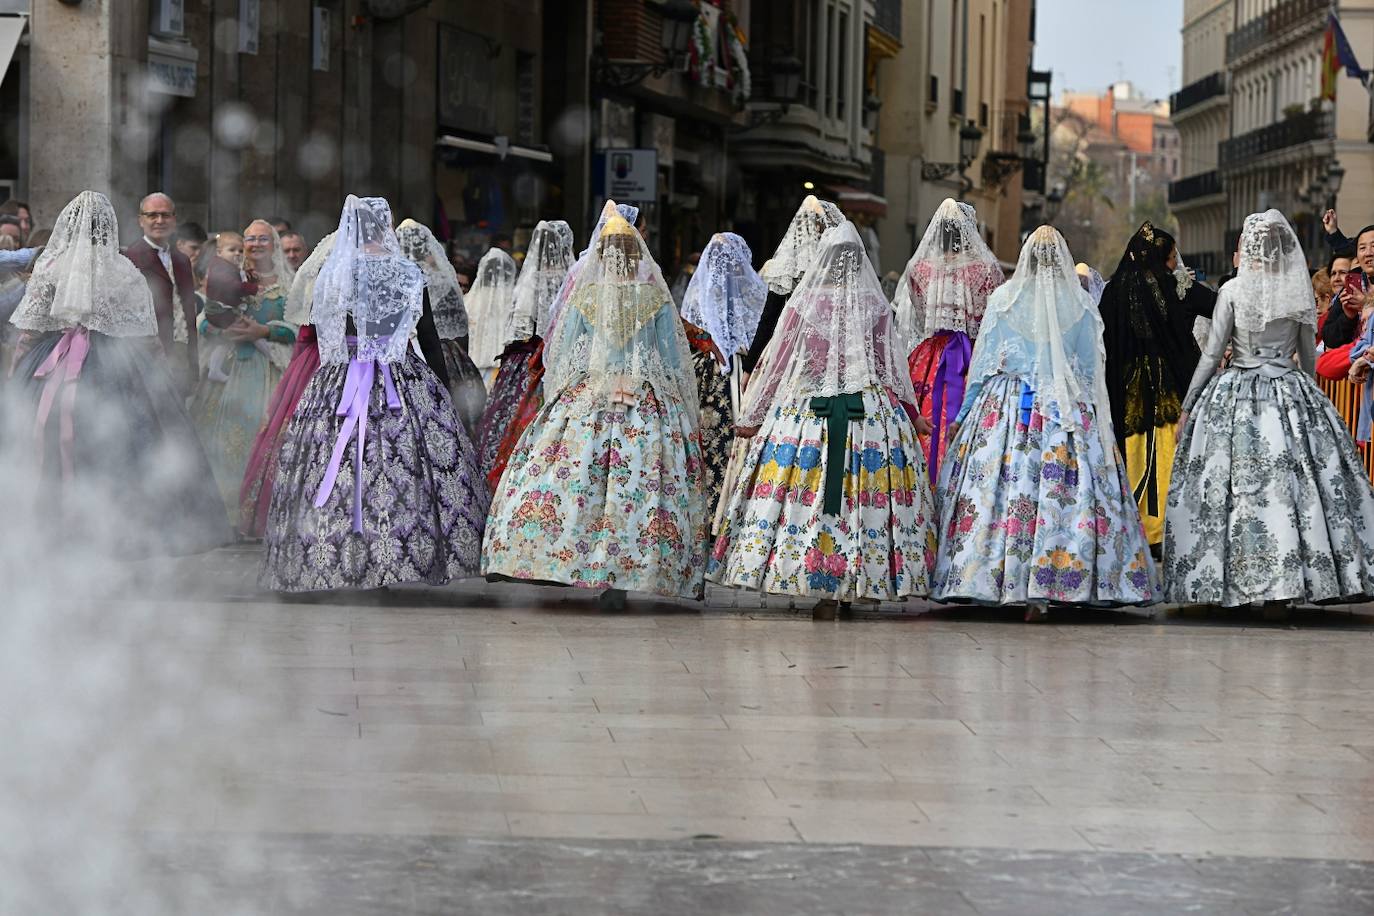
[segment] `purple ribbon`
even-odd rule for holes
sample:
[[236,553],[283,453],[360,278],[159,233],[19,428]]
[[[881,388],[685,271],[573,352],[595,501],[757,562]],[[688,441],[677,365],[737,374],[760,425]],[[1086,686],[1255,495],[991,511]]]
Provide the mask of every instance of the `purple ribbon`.
[[402,405],[395,388],[389,365],[372,360],[355,359],[350,362],[342,395],[335,415],[346,417],[337,438],[325,476],[314,501],[315,507],[322,508],[332,493],[345,451],[356,427],[357,431],[353,511],[353,530],[362,534],[363,465],[369,402],[378,366],[383,378],[387,407],[392,411],[399,411]]
[[61,392],[59,440],[63,479],[68,481],[74,474],[74,431],[75,403],[78,381],[90,348],[89,332],[85,327],[77,326],[65,331],[55,347],[33,375],[33,379],[46,379],[39,403],[34,426],[34,436],[38,443],[38,467],[42,467],[45,455],[44,440],[47,421],[56,398]]
[[[956,416],[964,397],[966,385],[966,373],[971,359],[972,347],[970,338],[963,332],[953,332],[941,355],[933,388],[931,449],[930,454],[930,473],[932,481],[937,481],[941,438],[946,422],[945,418]],[[948,401],[954,402],[951,410]]]

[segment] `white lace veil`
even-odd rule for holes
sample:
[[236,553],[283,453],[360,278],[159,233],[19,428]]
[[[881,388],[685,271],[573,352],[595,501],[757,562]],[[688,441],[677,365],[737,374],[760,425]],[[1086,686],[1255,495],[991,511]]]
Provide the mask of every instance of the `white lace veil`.
[[472,329],[469,346],[469,354],[477,368],[486,369],[495,366],[503,350],[505,331],[513,304],[514,290],[518,268],[511,255],[499,248],[491,248],[480,260],[474,281],[465,298]]
[[971,205],[946,198],[932,218],[921,241],[904,269],[893,303],[899,328],[912,348],[939,331],[958,331],[976,339],[989,295],[1005,280],[1000,262],[985,242],[979,230],[976,211]]
[[856,393],[873,386],[889,389],[904,403],[916,402],[902,341],[894,331],[892,311],[854,224],[844,221],[821,237],[815,262],[789,298],[765,355],[753,374],[745,394],[740,426],[760,426],[773,405],[804,398]]
[[[275,228],[265,220],[255,219],[244,228],[243,236],[249,235],[248,228],[257,223],[265,226],[270,237],[272,246],[271,269],[267,275],[274,278],[272,283],[259,286],[259,295],[268,295],[275,289],[280,296],[287,296],[293,285],[295,272],[290,266],[286,259],[280,237]],[[249,267],[251,262],[245,251],[244,266]]]
[[1304,253],[1297,237],[1287,220],[1278,210],[1272,209],[1246,217],[1238,245],[1239,263],[1236,277],[1221,290],[1233,302],[1236,327],[1253,332],[1261,331],[1270,321],[1289,319],[1315,326],[1316,315]]
[[705,248],[683,298],[682,314],[685,319],[707,331],[722,354],[728,357],[749,348],[760,320],[768,292],[766,284],[752,266],[752,253],[744,239],[733,233],[716,233]]
[[845,221],[843,215],[833,203],[820,200],[813,195],[808,195],[801,204],[773,255],[759,271],[771,291],[784,296],[789,295],[815,260],[820,240],[825,231]]
[[1095,306],[1099,305],[1106,283],[1104,279],[1098,271],[1085,263],[1080,262],[1074,268],[1082,286],[1089,295]]
[[295,274],[287,299],[284,320],[297,327],[312,323],[311,308],[317,279],[320,271],[333,248],[337,232],[331,232],[320,240]]
[[632,226],[638,225],[639,208],[629,204],[618,204],[612,200],[607,200],[596,222],[589,238],[588,247],[581,252],[566,276],[562,286],[550,307],[548,325],[543,336],[547,339],[553,336],[553,332],[565,308],[578,272],[586,262],[594,245],[609,218],[618,214]]
[[437,334],[441,339],[448,340],[466,337],[468,333],[468,316],[456,273],[441,244],[428,227],[412,219],[406,219],[397,227],[397,237],[402,251],[424,274]]
[[676,401],[695,427],[699,404],[696,381],[685,332],[661,272],[637,231],[618,214],[605,223],[574,283],[567,310],[555,328],[546,353],[546,401],[552,401],[558,393],[580,379],[590,388],[592,403],[605,406],[634,400],[640,384],[647,384],[660,400]]
[[973,353],[968,380],[984,382],[1002,372],[1017,376],[1036,392],[1043,411],[1065,426],[1089,431],[1089,425],[1078,406],[1082,402],[1096,407],[1096,425],[1106,454],[1114,461],[1115,449],[1104,371],[1103,323],[1088,293],[1083,288],[1075,270],[1075,263],[1062,236],[1050,226],[1041,226],[1032,233],[1023,247],[1014,276],[992,294]]
[[64,331],[79,325],[110,337],[152,337],[159,333],[150,291],[142,273],[119,252],[117,219],[110,201],[101,193],[87,190],[80,193],[62,210],[43,253],[38,257],[23,297],[10,319],[17,328],[40,332]]
[[423,312],[424,278],[420,270],[403,255],[391,223],[391,209],[384,199],[347,196],[333,247],[316,280],[312,312],[322,364],[348,363],[347,322],[351,316],[357,337],[356,358],[363,361],[398,362],[405,358],[410,334]]
[[547,333],[550,309],[562,286],[574,259],[572,230],[567,222],[561,220],[539,221],[533,231],[514,291],[514,304],[506,332],[504,345]]

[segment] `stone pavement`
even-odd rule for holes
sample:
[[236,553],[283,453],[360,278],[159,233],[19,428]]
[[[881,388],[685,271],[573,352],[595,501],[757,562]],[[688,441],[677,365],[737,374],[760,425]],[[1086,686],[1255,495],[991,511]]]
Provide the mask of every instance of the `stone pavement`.
[[1012,612],[886,608],[857,620],[813,624],[806,609],[732,606],[730,593],[711,593],[705,605],[633,600],[625,614],[601,614],[588,594],[486,582],[281,601],[254,587],[255,550],[238,548],[145,571],[145,579],[97,602],[72,595],[67,610],[91,643],[130,653],[121,741],[131,745],[128,804],[108,814],[109,828],[144,836],[131,867],[165,912],[222,911],[301,913],[1352,913],[1374,912],[1374,622],[1358,609],[1297,614],[1285,625],[1246,616],[1074,614],[1027,626]]

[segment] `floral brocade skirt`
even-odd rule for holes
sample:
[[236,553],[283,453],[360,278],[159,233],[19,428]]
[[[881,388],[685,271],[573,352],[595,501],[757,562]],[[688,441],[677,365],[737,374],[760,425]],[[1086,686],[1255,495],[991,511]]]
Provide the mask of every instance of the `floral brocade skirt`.
[[1087,429],[1075,429],[1044,413],[1038,396],[1023,406],[1024,383],[1017,376],[997,375],[978,394],[951,445],[942,473],[940,527],[943,535],[935,568],[934,599],[1000,605],[1035,601],[1102,606],[1151,605],[1159,600],[1156,575],[1136,505],[1128,486],[1125,467],[1113,445],[1109,454],[1096,427],[1096,411],[1086,404],[1078,404]]
[[702,462],[697,432],[682,405],[658,397],[648,385],[640,385],[635,403],[609,405],[580,380],[551,398],[528,428],[512,455],[490,509],[483,559],[483,573],[597,589],[612,588],[676,597],[700,597],[703,587],[706,505],[702,487]]
[[708,567],[708,579],[717,584],[796,596],[847,601],[858,599],[895,600],[927,594],[936,543],[934,507],[920,444],[909,416],[886,391],[872,387],[862,391],[863,418],[848,420],[843,475],[828,477],[843,488],[838,514],[825,512],[829,459],[828,420],[812,410],[810,398],[775,405],[752,441],[732,491],[724,496],[728,503]]
[[529,389],[532,379],[529,363],[531,355],[539,345],[538,339],[512,343],[499,357],[499,367],[474,438],[478,453],[479,468],[484,475],[489,473],[496,464],[502,437],[510,426],[521,403]]
[[710,353],[693,350],[692,356],[697,381],[700,401],[699,419],[704,471],[704,488],[708,513],[713,515],[721,495],[722,485],[731,456],[731,448],[735,438],[733,432],[733,416],[730,394],[730,375],[721,373],[719,364]]
[[1313,602],[1359,599],[1374,595],[1374,492],[1349,432],[1330,401],[1309,377],[1295,369],[1275,378],[1260,370],[1229,369],[1217,374],[1198,398],[1179,440],[1168,499],[1164,554],[1167,600],[1228,606],[1290,600]]
[[380,370],[370,390],[362,469],[361,532],[354,525],[358,430],[354,430],[342,453],[334,483],[321,507],[315,505],[345,419],[337,412],[350,365],[322,365],[303,392],[283,439],[265,537],[260,585],[278,591],[369,589],[411,581],[437,585],[476,574],[488,499],[485,485],[475,467],[473,447],[439,379],[419,357],[408,351],[404,360],[390,365],[399,410],[390,406]]

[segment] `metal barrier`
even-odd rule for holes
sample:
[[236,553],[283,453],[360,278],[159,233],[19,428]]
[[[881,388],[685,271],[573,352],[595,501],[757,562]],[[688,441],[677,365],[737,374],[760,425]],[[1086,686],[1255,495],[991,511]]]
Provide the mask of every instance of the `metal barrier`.
[[[1317,381],[1319,386],[1332,402],[1350,432],[1353,440],[1357,426],[1359,414],[1359,399],[1360,387],[1346,380],[1330,380],[1318,376]],[[1369,476],[1374,482],[1374,447],[1369,443],[1361,444],[1357,442],[1356,446]]]

